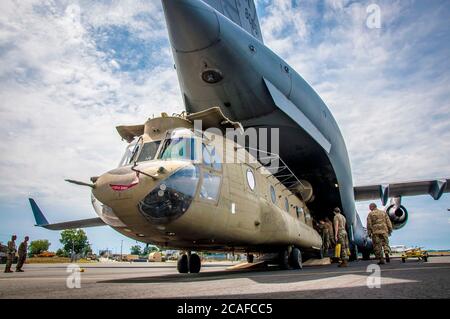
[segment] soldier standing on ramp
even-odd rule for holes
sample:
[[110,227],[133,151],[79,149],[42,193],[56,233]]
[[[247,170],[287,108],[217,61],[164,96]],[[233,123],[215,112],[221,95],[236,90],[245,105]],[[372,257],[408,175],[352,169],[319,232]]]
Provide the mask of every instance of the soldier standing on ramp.
[[24,239],[24,241],[19,245],[18,254],[18,261],[16,267],[16,272],[24,272],[22,269],[23,265],[25,262],[27,255],[28,244],[29,238],[27,235]]
[[335,244],[336,244],[334,238],[334,231],[333,224],[327,216],[325,219],[325,223],[328,228],[328,231],[330,235],[330,248],[334,248]]
[[387,263],[391,261],[389,256],[390,250],[388,236],[390,236],[393,230],[391,221],[388,216],[385,212],[378,209],[376,203],[371,203],[369,206],[370,211],[367,218],[367,229],[368,235],[372,240],[376,259],[380,259],[378,264],[385,264],[382,252],[383,248]]
[[329,256],[329,251],[331,244],[331,239],[330,237],[332,236],[329,231],[327,224],[322,220],[321,219],[319,223],[322,237],[323,245],[324,258]]
[[346,230],[346,218],[341,214],[341,210],[339,208],[335,208],[334,211],[335,214],[334,221],[335,238],[336,244],[340,244],[341,249],[340,250],[340,255],[341,263],[337,267],[347,267],[348,265],[347,261],[348,255],[347,257],[348,243],[348,236]]
[[11,239],[11,241],[8,241],[7,248],[7,259],[4,273],[12,273],[11,268],[16,252],[17,251],[15,241],[17,238],[16,234],[15,236],[14,234]]

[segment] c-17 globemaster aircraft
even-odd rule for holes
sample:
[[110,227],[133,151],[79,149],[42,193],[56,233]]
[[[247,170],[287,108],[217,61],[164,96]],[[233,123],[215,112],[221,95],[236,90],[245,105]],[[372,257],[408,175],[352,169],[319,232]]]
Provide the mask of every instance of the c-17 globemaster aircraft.
[[[366,259],[372,251],[372,245],[356,211],[355,200],[381,199],[383,205],[391,204],[385,209],[396,229],[403,227],[408,220],[408,212],[401,202],[401,197],[428,194],[437,200],[450,189],[449,178],[424,181],[354,187],[348,154],[341,132],[329,109],[309,84],[284,61],[264,45],[255,5],[252,0],[162,0],[177,72],[187,114],[150,119],[145,125],[118,128],[120,134],[134,149],[130,158],[125,158],[120,167],[99,177],[92,178],[92,184],[76,182],[93,188],[92,201],[99,218],[59,224],[49,224],[34,201],[30,200],[38,225],[55,231],[59,229],[108,225],[129,237],[148,243],[182,249],[188,253],[179,260],[178,267],[179,272],[198,272],[200,268],[199,256],[190,252],[219,250],[246,251],[251,262],[253,253],[276,253],[281,267],[301,268],[302,253],[321,253],[321,239],[312,227],[312,218],[321,218],[327,215],[336,207],[341,207],[346,218],[353,259],[360,251]],[[223,131],[227,126],[258,129],[277,129],[281,142],[276,155],[261,147],[263,153],[275,155],[288,173],[288,183],[281,175],[266,168],[258,162],[259,158],[249,161],[241,159],[234,163],[212,159],[213,149],[225,156],[235,156],[234,152],[220,152],[224,146],[234,142],[217,134],[206,138],[203,131],[213,127]],[[204,124],[201,130],[194,129],[192,122],[200,118]],[[209,161],[199,160],[198,153],[209,154]],[[246,156],[250,157],[249,148],[243,145]]]

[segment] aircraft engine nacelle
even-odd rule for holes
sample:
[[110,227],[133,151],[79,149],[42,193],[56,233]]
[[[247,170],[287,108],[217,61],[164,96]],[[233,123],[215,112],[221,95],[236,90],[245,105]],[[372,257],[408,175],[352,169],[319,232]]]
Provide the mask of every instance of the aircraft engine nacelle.
[[304,202],[306,203],[313,202],[314,200],[314,195],[313,188],[310,182],[309,182],[305,180],[300,180],[294,187],[294,192],[301,197]]
[[402,205],[400,203],[400,198],[394,198],[391,202],[390,206],[386,209],[386,213],[387,213],[392,223],[393,229],[397,230],[405,226],[408,220],[408,212],[406,208]]

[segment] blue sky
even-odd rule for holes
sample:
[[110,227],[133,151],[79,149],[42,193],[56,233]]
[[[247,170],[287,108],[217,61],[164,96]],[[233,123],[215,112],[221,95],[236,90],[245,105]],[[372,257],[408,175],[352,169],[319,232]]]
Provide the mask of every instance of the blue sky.
[[[126,145],[120,139],[115,130],[115,125],[143,123],[148,117],[163,111],[170,113],[183,110],[160,1],[12,1],[0,1],[0,155],[0,241],[6,241],[11,232],[34,239],[47,238],[51,240],[53,250],[58,248],[59,233],[36,228],[26,199],[33,195],[51,222],[94,217],[95,213],[90,205],[89,190],[64,183],[65,178],[85,180],[117,166]],[[424,179],[450,176],[450,33],[450,3],[446,1],[376,1],[364,2],[336,0],[312,1],[279,1],[257,0],[265,43],[286,60],[311,84],[327,104],[339,123],[349,150],[356,185]],[[390,238],[393,244],[419,245],[431,248],[450,248],[450,196],[446,195],[437,203],[427,196],[403,199],[403,203],[410,211],[409,224]],[[87,229],[95,250],[105,248],[119,251],[122,239],[126,250],[135,243],[109,228]],[[368,29],[366,8],[371,3],[377,3],[381,10],[381,29]],[[362,219],[366,217],[368,203],[357,203]]]

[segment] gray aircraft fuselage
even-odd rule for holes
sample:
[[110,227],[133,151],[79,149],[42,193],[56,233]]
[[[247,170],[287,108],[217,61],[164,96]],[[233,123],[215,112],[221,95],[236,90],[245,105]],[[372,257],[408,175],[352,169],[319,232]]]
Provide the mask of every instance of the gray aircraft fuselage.
[[[370,250],[371,246],[356,210],[352,177],[350,163],[346,146],[339,128],[329,109],[308,83],[289,65],[255,37],[210,6],[199,0],[162,0],[178,76],[187,112],[198,112],[218,105],[228,118],[241,122],[244,127],[267,128],[280,128],[280,155],[299,178],[307,180],[314,186],[315,200],[309,205],[317,216],[326,216],[337,206],[341,206],[347,219],[350,237],[359,250]],[[209,72],[213,74],[210,82],[204,81]]]

